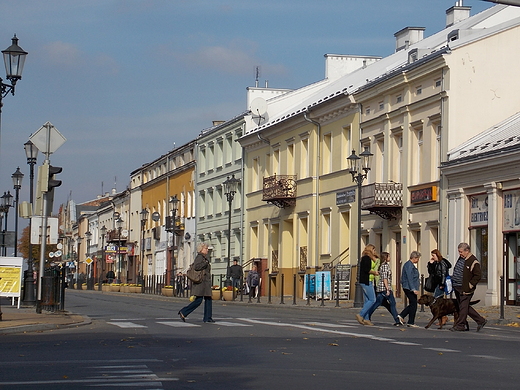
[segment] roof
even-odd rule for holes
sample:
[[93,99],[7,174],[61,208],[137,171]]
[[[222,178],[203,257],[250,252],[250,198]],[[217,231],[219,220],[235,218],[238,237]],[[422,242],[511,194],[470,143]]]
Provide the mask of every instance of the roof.
[[[268,122],[252,130],[249,135],[284,121],[309,110],[343,94],[350,95],[377,83],[418,64],[409,63],[409,52],[416,48],[422,55],[421,60],[426,60],[465,45],[473,41],[486,37],[503,30],[520,24],[520,8],[501,5],[497,5],[478,14],[461,21],[437,33],[423,39],[412,45],[406,50],[401,50],[380,60],[346,75],[330,83],[325,83],[322,88],[300,101],[289,109],[275,114]],[[458,40],[448,42],[448,35],[458,32]]]
[[519,112],[487,130],[486,130],[455,148],[448,152],[448,165],[465,160],[477,158],[481,157],[485,155],[500,153],[512,149],[520,148],[520,112]]

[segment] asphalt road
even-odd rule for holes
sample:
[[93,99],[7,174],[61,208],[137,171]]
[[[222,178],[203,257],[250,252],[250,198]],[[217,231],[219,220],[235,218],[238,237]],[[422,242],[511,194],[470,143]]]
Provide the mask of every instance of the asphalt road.
[[374,328],[358,325],[352,309],[307,307],[275,304],[269,305],[240,305],[222,302],[214,302],[214,324],[202,323],[202,306],[183,323],[176,314],[185,302],[154,296],[107,294],[71,290],[67,295],[66,307],[70,311],[87,315],[93,320],[91,325],[69,329],[2,336],[0,340],[0,389],[69,389],[84,388],[189,389],[350,389],[373,388],[396,389],[491,389],[515,389],[520,380],[517,360],[520,343],[520,332],[515,328],[487,325],[482,332],[451,332],[444,330],[394,327],[389,316],[379,310],[373,318]]

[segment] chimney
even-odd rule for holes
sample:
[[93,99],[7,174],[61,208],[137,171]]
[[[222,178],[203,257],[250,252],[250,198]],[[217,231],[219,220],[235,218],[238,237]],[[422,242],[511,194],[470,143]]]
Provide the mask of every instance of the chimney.
[[335,80],[345,75],[366,67],[371,64],[381,59],[381,57],[371,56],[348,55],[326,54],[325,56],[325,77],[329,80]]
[[425,27],[406,27],[399,31],[394,34],[396,41],[396,52],[408,49],[408,47],[422,40],[424,35]]
[[453,7],[449,8],[446,12],[446,28],[450,27],[457,23],[470,17],[470,13],[471,7],[467,6],[463,6],[463,0],[459,0]]

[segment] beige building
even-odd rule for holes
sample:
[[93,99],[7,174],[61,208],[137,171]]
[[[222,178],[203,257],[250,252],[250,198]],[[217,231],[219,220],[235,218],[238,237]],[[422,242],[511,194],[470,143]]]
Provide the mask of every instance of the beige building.
[[[423,28],[406,28],[396,33],[396,53],[378,61],[368,63],[322,86],[287,109],[269,117],[267,122],[247,132],[241,141],[246,153],[244,189],[246,199],[245,220],[246,257],[263,257],[277,293],[281,292],[281,273],[286,279],[301,272],[310,273],[341,262],[356,265],[358,233],[362,235],[362,246],[372,242],[380,251],[389,251],[394,262],[394,283],[399,283],[400,268],[412,250],[420,250],[424,255],[419,267],[421,274],[427,274],[426,265],[431,249],[438,248],[452,261],[456,260],[456,248],[448,240],[448,205],[445,179],[441,176],[439,167],[446,159],[449,150],[517,111],[520,102],[516,90],[518,75],[512,71],[520,56],[511,49],[520,37],[520,9],[499,5],[469,18],[470,7],[456,6],[446,12],[447,28],[425,39]],[[366,148],[373,153],[373,161],[362,191],[362,231],[358,231],[357,213],[359,200],[347,166],[347,158],[353,149],[358,153]],[[284,294],[292,293],[292,283],[285,283]]]

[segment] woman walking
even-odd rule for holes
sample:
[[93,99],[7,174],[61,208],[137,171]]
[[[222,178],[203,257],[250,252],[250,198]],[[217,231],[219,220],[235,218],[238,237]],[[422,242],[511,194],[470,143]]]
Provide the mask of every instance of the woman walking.
[[193,267],[197,271],[203,271],[203,279],[201,283],[193,284],[192,289],[192,294],[196,296],[195,300],[178,312],[179,317],[185,322],[186,317],[200,305],[204,298],[204,311],[203,322],[215,322],[212,318],[212,300],[211,277],[211,267],[210,262],[207,256],[208,250],[208,245],[204,243],[198,243],[197,250],[198,253],[195,259]]
[[375,246],[371,244],[368,244],[363,251],[359,267],[359,285],[363,290],[364,300],[364,304],[359,314],[356,314],[356,318],[359,323],[363,325],[373,325],[369,318],[368,312],[376,300],[373,282],[369,279],[371,275],[379,275],[379,272],[372,269],[372,263],[376,261],[379,257],[375,250]]
[[427,266],[429,276],[433,278],[435,289],[433,292],[435,298],[444,296],[444,287],[449,270],[451,267],[451,263],[447,259],[443,258],[439,250],[435,249],[431,251],[431,258]]

